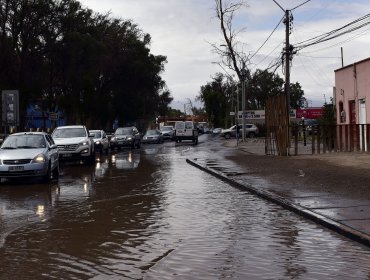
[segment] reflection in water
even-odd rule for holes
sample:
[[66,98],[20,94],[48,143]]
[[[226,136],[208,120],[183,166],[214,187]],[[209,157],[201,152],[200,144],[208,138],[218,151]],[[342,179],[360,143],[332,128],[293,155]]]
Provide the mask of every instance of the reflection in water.
[[12,183],[0,186],[0,248],[3,247],[6,241],[7,237],[15,231],[21,228],[26,227],[38,222],[42,222],[49,218],[50,218],[52,209],[58,199],[59,192],[59,188],[57,184],[47,185],[39,185],[35,184],[29,185],[24,185],[16,184]]
[[[0,250],[0,279],[221,279],[366,279],[370,268],[369,249],[354,243],[297,216],[277,206],[234,188],[187,164],[184,157],[192,150],[185,150],[180,146],[156,154],[140,153],[136,151],[126,151],[99,157],[95,167],[65,165],[58,185],[52,188],[55,202],[51,202],[51,194],[45,202],[35,198],[37,191],[27,192],[24,188],[16,189],[0,188],[0,233],[8,232],[3,227],[4,221],[11,228],[4,245]],[[13,217],[23,217],[23,221],[15,222]],[[120,160],[125,161],[123,165],[116,166]],[[33,223],[28,219],[33,216]]]
[[119,169],[134,169],[138,167],[140,162],[140,153],[129,150],[130,151],[127,151],[111,155],[110,160],[105,161],[108,165],[105,167],[111,167]]

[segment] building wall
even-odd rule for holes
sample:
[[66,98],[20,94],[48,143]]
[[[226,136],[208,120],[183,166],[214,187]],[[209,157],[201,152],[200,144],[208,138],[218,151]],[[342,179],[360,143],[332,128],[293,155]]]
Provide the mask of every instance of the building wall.
[[[356,123],[359,123],[359,111],[360,101],[365,102],[366,118],[363,122],[370,123],[370,58],[365,60],[361,61],[337,70],[335,72],[335,87],[336,85],[335,99],[337,111],[337,116],[338,124],[349,124],[350,118],[350,110],[349,105],[351,101],[355,101],[356,119]],[[343,108],[346,116],[345,121],[341,121],[340,102],[343,102]]]

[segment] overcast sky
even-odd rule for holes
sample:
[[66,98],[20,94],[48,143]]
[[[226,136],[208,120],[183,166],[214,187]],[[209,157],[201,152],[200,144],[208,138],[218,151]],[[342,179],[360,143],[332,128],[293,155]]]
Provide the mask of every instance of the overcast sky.
[[[193,102],[199,93],[201,86],[212,80],[215,73],[225,71],[214,63],[220,60],[212,51],[211,43],[223,44],[219,23],[215,17],[214,0],[79,0],[84,6],[100,13],[110,12],[113,17],[131,20],[152,37],[151,52],[156,55],[166,55],[168,62],[162,75],[175,101],[170,105],[177,109],[182,109],[189,99]],[[370,24],[359,30],[330,41],[305,48],[293,57],[291,73],[291,82],[300,82],[310,106],[321,106],[325,101],[329,102],[332,95],[334,83],[334,70],[341,67],[341,47],[343,47],[344,66],[360,60],[370,57]],[[341,27],[365,15],[370,13],[370,0],[312,0],[300,6],[305,0],[276,0],[284,10],[296,8],[292,12],[294,18],[293,23],[293,28],[290,39],[292,45]],[[239,35],[239,40],[247,44],[244,53],[254,54],[269,36],[282,18],[284,14],[283,10],[272,0],[248,0],[249,7],[240,11],[235,23],[236,27],[246,27],[245,31]],[[265,69],[280,56],[285,40],[285,25],[281,23],[271,37],[253,58],[250,67],[252,71],[258,68]],[[285,78],[281,67],[275,72]]]

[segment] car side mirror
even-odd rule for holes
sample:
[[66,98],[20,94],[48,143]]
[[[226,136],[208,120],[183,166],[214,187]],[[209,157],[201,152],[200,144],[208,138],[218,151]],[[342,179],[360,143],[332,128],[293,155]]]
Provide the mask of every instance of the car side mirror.
[[52,144],[51,146],[50,144],[49,150],[56,149],[57,149],[57,145],[56,144]]

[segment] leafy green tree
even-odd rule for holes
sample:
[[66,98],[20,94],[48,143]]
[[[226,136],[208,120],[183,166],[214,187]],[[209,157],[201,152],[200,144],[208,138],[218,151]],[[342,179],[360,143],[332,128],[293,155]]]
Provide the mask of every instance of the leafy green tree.
[[203,102],[207,116],[210,121],[213,125],[217,127],[225,125],[226,121],[226,116],[230,109],[229,105],[228,107],[229,102],[227,94],[227,84],[224,80],[224,75],[217,73],[213,79],[213,81],[209,82],[205,85],[201,87],[200,93],[197,98]]
[[[209,119],[213,122],[215,126],[226,126],[230,122],[229,112],[234,110],[236,107],[235,93],[237,86],[236,82],[226,78],[223,74],[217,73],[212,81],[201,87],[200,95],[197,98],[204,103],[205,110]],[[284,95],[284,80],[276,74],[263,70],[258,70],[251,74],[247,82],[246,95],[246,110],[264,110],[268,98],[273,96]],[[300,108],[304,99],[304,93],[299,83],[291,84],[290,106],[295,109]],[[239,97],[239,108],[242,102]]]
[[[265,108],[266,102],[269,97],[274,96],[283,95],[285,94],[284,87],[284,81],[279,75],[263,70],[258,69],[252,74],[251,78],[248,82],[247,91],[248,109],[260,110]],[[300,84],[297,82],[290,85],[290,104],[291,108],[296,109],[301,107],[302,100],[304,92],[301,88]]]
[[156,112],[165,112],[172,99],[171,95],[160,75],[164,70],[166,56],[150,54],[151,36],[143,32],[132,21],[111,18],[109,14],[103,15],[82,7],[77,0],[44,0],[36,1],[14,0],[0,1],[0,89],[20,89],[20,105],[21,117],[31,102],[41,103],[42,110],[63,110],[67,117],[67,123],[85,123],[92,127],[110,127],[114,119],[118,118],[121,124],[129,122],[145,121],[151,119]]

